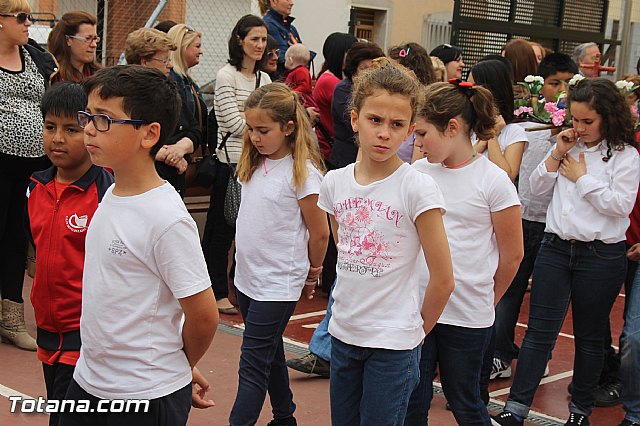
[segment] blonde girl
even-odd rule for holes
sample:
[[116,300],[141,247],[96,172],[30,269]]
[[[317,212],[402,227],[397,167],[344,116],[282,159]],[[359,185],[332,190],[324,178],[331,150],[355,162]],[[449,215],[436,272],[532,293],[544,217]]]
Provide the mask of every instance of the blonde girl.
[[[376,60],[377,66],[364,72],[355,80],[351,106],[351,124],[358,137],[361,153],[361,161],[329,172],[323,181],[318,205],[330,215],[331,224],[338,251],[337,278],[333,293],[335,300],[329,327],[332,338],[330,384],[331,418],[333,426],[361,424],[386,426],[403,424],[411,389],[418,383],[418,364],[422,339],[432,328],[444,307],[453,288],[453,280],[450,255],[442,221],[444,206],[441,193],[431,178],[416,171],[396,156],[400,146],[413,130],[420,82],[403,67],[390,64],[385,60]],[[433,268],[425,298],[421,300],[417,269],[424,261]]]
[[241,353],[237,396],[230,417],[230,425],[252,425],[258,420],[268,390],[275,419],[269,425],[296,425],[295,406],[290,388],[282,338],[283,332],[301,294],[310,299],[313,295],[328,242],[329,230],[325,214],[317,205],[319,191],[324,169],[317,145],[312,138],[311,127],[305,111],[296,94],[282,83],[271,83],[255,90],[245,101],[246,130],[243,141],[243,149],[238,165],[238,177],[242,185],[242,198],[236,226],[236,269],[235,282],[239,307],[245,323]]

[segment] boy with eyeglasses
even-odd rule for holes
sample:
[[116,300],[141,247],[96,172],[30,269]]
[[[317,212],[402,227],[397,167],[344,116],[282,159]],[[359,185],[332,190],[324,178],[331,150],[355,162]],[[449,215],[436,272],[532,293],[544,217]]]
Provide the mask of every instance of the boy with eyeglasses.
[[209,384],[194,367],[211,344],[218,322],[217,308],[200,246],[197,228],[176,191],[157,175],[153,157],[175,127],[180,108],[180,99],[175,85],[158,70],[136,65],[128,65],[102,69],[83,84],[88,97],[87,111],[78,112],[78,124],[84,128],[84,142],[93,163],[113,169],[116,183],[108,189],[94,216],[87,233],[83,291],[83,306],[80,331],[83,345],[66,400],[90,400],[91,408],[106,407],[99,400],[150,400],[143,412],[99,413],[63,413],[61,425],[185,425],[192,402],[196,407],[205,408],[214,404],[202,398]]

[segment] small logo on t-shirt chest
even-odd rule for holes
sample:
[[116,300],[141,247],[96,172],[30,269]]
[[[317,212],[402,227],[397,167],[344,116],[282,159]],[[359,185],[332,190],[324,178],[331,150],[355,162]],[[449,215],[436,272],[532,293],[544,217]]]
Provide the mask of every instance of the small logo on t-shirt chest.
[[127,254],[128,250],[126,246],[121,240],[115,239],[113,240],[112,240],[108,248],[108,250],[112,255],[123,256]]
[[68,228],[73,232],[78,233],[84,233],[87,229],[88,215],[84,215],[80,216],[75,212],[72,216],[66,216],[65,221]]

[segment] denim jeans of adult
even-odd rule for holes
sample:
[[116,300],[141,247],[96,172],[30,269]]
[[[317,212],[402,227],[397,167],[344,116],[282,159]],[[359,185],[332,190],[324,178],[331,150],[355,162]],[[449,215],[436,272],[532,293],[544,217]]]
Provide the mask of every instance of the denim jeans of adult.
[[517,358],[519,349],[515,342],[515,329],[524,297],[544,233],[545,223],[530,221],[522,219],[524,246],[524,257],[511,284],[496,307],[495,314],[495,346],[494,357],[498,358],[507,363]]
[[479,382],[483,360],[491,335],[491,328],[470,328],[437,323],[424,341],[420,363],[420,383],[411,396],[408,412],[405,422],[405,426],[423,426],[428,424],[428,414],[433,396],[432,383],[437,364],[443,390],[458,424],[467,426],[474,425],[491,425],[491,421],[485,405],[480,396]]
[[630,292],[626,292],[627,310],[625,318],[625,323],[621,340],[621,377],[623,385],[623,403],[626,414],[625,418],[634,423],[640,423],[640,267],[636,272],[635,278]]
[[328,327],[332,314],[332,306],[334,302],[332,294],[335,284],[330,288],[329,299],[325,316],[314,332],[309,345],[309,351],[326,361],[331,362],[331,336],[328,331]]
[[245,325],[241,349],[237,395],[230,416],[230,426],[245,426],[254,425],[258,419],[268,391],[274,419],[282,419],[292,416],[296,407],[293,401],[293,395],[290,389],[282,336],[285,328],[296,306],[297,301],[260,301],[254,300],[237,290],[238,303]]
[[330,379],[331,420],[333,426],[354,426],[359,425],[398,426],[403,424],[410,395],[419,381],[419,362],[421,349],[420,345],[410,350],[395,350],[361,347],[350,345],[332,336],[332,349]]
[[217,300],[228,297],[228,256],[232,241],[235,235],[235,228],[228,225],[224,217],[224,203],[230,171],[229,167],[221,164],[218,168],[212,189],[202,242],[202,246],[212,286]]
[[593,407],[595,390],[598,382],[604,359],[603,344],[607,319],[620,289],[626,273],[626,247],[624,242],[606,244],[599,241],[587,242],[566,241],[548,232],[543,239],[534,268],[528,327],[518,358],[518,365],[505,410],[526,417],[543,374],[550,352],[553,348],[571,302],[575,343],[573,391],[568,411],[589,416]]

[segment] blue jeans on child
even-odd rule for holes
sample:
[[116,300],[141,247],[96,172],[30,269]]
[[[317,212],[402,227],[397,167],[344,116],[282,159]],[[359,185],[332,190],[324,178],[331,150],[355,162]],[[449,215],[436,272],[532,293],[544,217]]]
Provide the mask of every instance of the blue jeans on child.
[[524,257],[512,282],[497,306],[495,312],[495,351],[493,356],[507,363],[518,357],[519,348],[514,343],[516,325],[524,297],[544,233],[545,223],[522,220],[524,245]]
[[458,424],[467,425],[491,425],[491,421],[485,405],[480,396],[479,382],[483,360],[491,335],[491,328],[475,328],[462,327],[444,324],[437,324],[425,339],[420,360],[420,383],[411,396],[409,407],[405,422],[405,426],[423,426],[428,424],[428,414],[433,396],[432,382],[437,364],[439,370],[440,378],[445,395],[451,407]]
[[624,242],[606,244],[599,241],[583,242],[562,240],[557,235],[545,233],[534,267],[528,327],[519,355],[516,373],[505,409],[519,416],[526,417],[567,312],[570,302],[572,306],[575,347],[572,400],[569,405],[570,412],[589,416],[594,403],[594,391],[597,386],[604,359],[603,345],[607,320],[626,273],[626,247]]
[[420,345],[410,350],[395,350],[360,347],[347,344],[332,336],[332,346],[330,380],[331,421],[333,426],[375,425],[380,426],[401,426],[404,421],[410,396],[419,381],[419,362],[421,349]]
[[640,423],[640,267],[636,272],[630,293],[626,293],[627,309],[625,323],[621,340],[621,365],[620,374],[623,385],[623,403],[626,414],[625,418],[633,423]]
[[331,288],[329,295],[329,299],[325,316],[314,332],[309,345],[309,351],[326,361],[331,363],[331,336],[328,331],[328,327],[332,314],[332,306],[334,301],[332,293],[335,283]]
[[274,419],[282,419],[292,416],[296,407],[290,387],[282,337],[285,328],[295,308],[297,301],[256,301],[237,290],[237,299],[245,325],[242,343],[239,370],[239,381],[236,399],[230,415],[230,426],[244,426],[254,425],[258,419],[268,391]]

